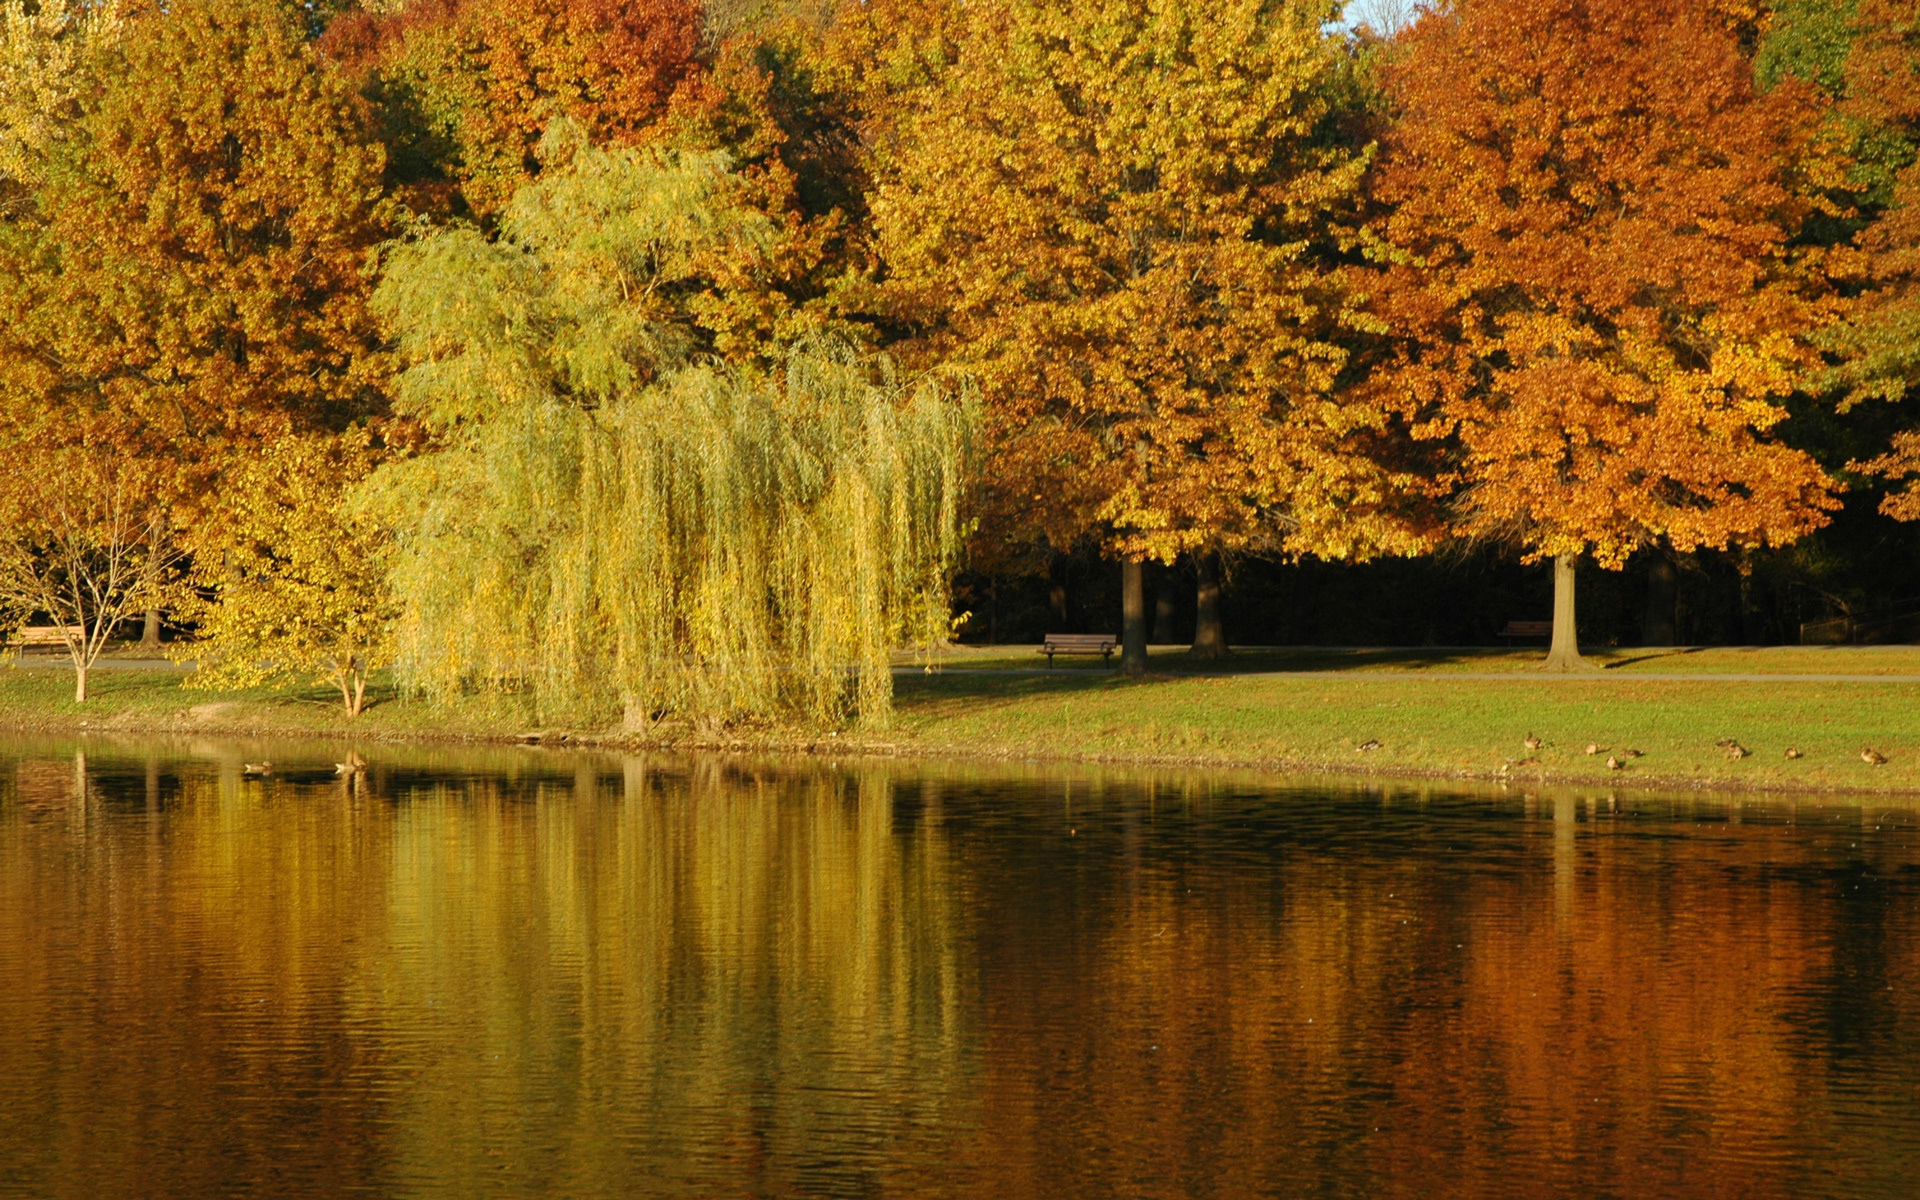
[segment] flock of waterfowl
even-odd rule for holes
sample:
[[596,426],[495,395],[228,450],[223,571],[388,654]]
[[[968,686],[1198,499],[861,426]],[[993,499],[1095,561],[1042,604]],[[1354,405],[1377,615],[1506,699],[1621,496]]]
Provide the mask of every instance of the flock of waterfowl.
[[[1592,741],[1584,746],[1585,755],[1594,756],[1607,752],[1606,766],[1611,770],[1624,770],[1628,760],[1643,757],[1643,751],[1636,748],[1623,748],[1616,753]],[[1723,738],[1715,744],[1729,761],[1736,761],[1752,756],[1753,751],[1732,738]],[[1870,766],[1881,766],[1889,761],[1886,755],[1870,747],[1863,747],[1858,757]],[[1507,759],[1500,770],[1505,771],[1514,767],[1537,765],[1539,760],[1536,756],[1523,759]],[[1546,743],[1538,736],[1528,731],[1522,742],[1528,751],[1539,751]],[[1355,746],[1357,752],[1369,752],[1383,748],[1383,743],[1377,739],[1370,739]],[[1791,761],[1804,757],[1803,751],[1794,746],[1785,748],[1783,757]]]

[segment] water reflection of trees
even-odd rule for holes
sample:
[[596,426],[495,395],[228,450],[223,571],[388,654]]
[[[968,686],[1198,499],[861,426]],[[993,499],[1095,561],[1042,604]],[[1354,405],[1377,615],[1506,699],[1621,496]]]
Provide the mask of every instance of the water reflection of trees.
[[[965,977],[955,892],[932,823],[899,829],[887,773],[773,775],[714,766],[651,772],[637,759],[611,777],[587,765],[563,792],[510,797],[481,786],[410,794],[396,816],[391,928],[403,974],[363,998],[366,1008],[478,1052],[444,1056],[412,1092],[402,1152],[409,1172],[479,1191],[500,1163],[461,1159],[462,1147],[487,1146],[515,1170],[569,1195],[623,1191],[642,1179],[695,1189],[719,1176],[770,1194],[796,1194],[809,1172],[859,1173],[879,1142],[910,1159],[937,1154],[941,1128],[952,1120],[945,1084],[959,1069]],[[486,1062],[486,1049],[519,1058],[510,1071]]]
[[1915,985],[1913,816],[1852,808],[1584,796],[1475,801],[1404,790],[1342,797],[1191,777],[767,765],[442,751],[387,754],[359,788],[295,763],[267,782],[240,775],[247,747],[160,754],[93,743],[0,764],[0,1185],[61,1194],[216,1193],[242,1181],[289,1191],[968,1194],[1789,1194],[1836,1180],[1894,1195],[1914,1159]]
[[[1750,805],[1761,819],[1736,828],[1742,805],[1571,796],[1525,805],[1526,821],[1493,804],[1478,829],[1457,803],[1399,819],[1392,799],[1354,823],[1372,834],[1315,830],[1313,814],[1273,827],[1268,800],[1167,793],[1150,817],[1137,796],[1094,794],[1051,815],[1082,856],[1061,872],[1043,854],[961,856],[974,890],[988,1036],[978,1154],[994,1156],[996,1194],[1407,1194],[1766,1195],[1804,1192],[1810,1174],[1876,1194],[1899,1195],[1914,1162],[1916,1106],[1899,1077],[1920,1063],[1911,999],[1920,974],[1913,936],[1912,813],[1904,837],[1864,843],[1855,806],[1799,814],[1830,832],[1816,847],[1782,807]],[[1066,942],[1008,910],[1070,906],[1093,916]],[[1872,1045],[1846,1049],[1820,1021],[1849,996],[1874,1027],[1852,1031]],[[1454,854],[1407,854],[1407,838],[1445,836]],[[1262,844],[1227,846],[1237,832]]]
[[95,1194],[216,1193],[243,1179],[334,1194],[356,1185],[480,1195],[498,1189],[584,1195],[729,1182],[775,1193],[801,1191],[809,1174],[856,1175],[885,1161],[934,1161],[957,1114],[947,1082],[962,1074],[968,966],[955,922],[961,898],[942,857],[937,815],[898,805],[887,772],[775,774],[583,760],[580,768],[385,789],[244,779],[232,763],[168,764],[172,802],[150,811],[126,793],[142,764],[95,758],[86,800],[77,798],[75,762],[15,762],[0,786],[0,1008],[33,1038],[0,1037],[0,1112],[36,1114],[0,1133],[0,1170],[41,1190]]

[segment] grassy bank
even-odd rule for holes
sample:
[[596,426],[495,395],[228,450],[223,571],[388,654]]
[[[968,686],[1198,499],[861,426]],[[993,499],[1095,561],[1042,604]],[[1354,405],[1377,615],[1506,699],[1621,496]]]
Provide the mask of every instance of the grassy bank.
[[[1537,651],[1273,651],[1247,654],[1201,672],[1172,654],[1158,656],[1148,678],[1129,681],[1085,662],[1048,671],[1030,650],[963,651],[943,659],[940,673],[900,676],[895,726],[883,736],[776,728],[731,730],[718,737],[663,729],[672,744],[968,755],[1037,760],[1077,759],[1655,786],[1920,792],[1920,682],[1881,676],[1920,676],[1920,652],[1908,648],[1798,648],[1620,653],[1600,658],[1604,669],[1583,677],[1546,677],[1531,669]],[[45,668],[0,670],[0,725],[43,731],[186,732],[245,735],[308,734],[379,739],[502,739],[528,732],[527,718],[509,707],[476,703],[445,710],[382,692],[361,719],[349,723],[322,689],[214,693],[182,689],[179,674],[126,670],[99,673],[87,706],[72,703],[70,674]],[[1735,738],[1753,754],[1733,760],[1716,743]],[[1606,757],[1641,750],[1621,771],[1608,770]],[[1889,757],[1882,767],[1860,761],[1865,745]],[[1864,681],[1820,682],[1819,675],[1865,676]],[[1544,740],[1536,751],[1522,744],[1528,732]]]

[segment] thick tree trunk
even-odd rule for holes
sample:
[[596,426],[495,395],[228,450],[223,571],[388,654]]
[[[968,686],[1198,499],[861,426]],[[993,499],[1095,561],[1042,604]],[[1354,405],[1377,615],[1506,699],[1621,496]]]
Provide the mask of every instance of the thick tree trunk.
[[77,703],[85,703],[88,698],[88,690],[89,668],[85,665],[76,662],[76,678],[75,699]]
[[1164,645],[1173,643],[1176,639],[1174,628],[1177,600],[1176,568],[1172,565],[1163,565],[1156,573],[1157,581],[1152,630],[1149,639],[1151,643]]
[[1189,652],[1191,657],[1208,660],[1217,660],[1228,656],[1230,652],[1225,638],[1221,612],[1221,591],[1219,558],[1214,552],[1201,552],[1194,557],[1197,578],[1195,635]]
[[141,644],[144,650],[158,650],[160,643],[161,611],[157,609],[147,609],[145,615]]
[[623,714],[620,732],[624,734],[644,734],[648,732],[651,724],[649,711],[641,704],[639,697],[628,694],[623,700]]
[[1580,655],[1578,647],[1575,600],[1576,558],[1570,555],[1560,555],[1554,561],[1554,602],[1552,640],[1544,669],[1551,671],[1572,671],[1590,669]]
[[1642,644],[1646,646],[1673,646],[1677,640],[1677,600],[1678,570],[1671,558],[1662,552],[1656,558],[1649,573],[1646,610],[1644,615]]
[[1138,561],[1129,560],[1122,563],[1123,625],[1121,643],[1121,670],[1129,676],[1140,676],[1147,671],[1147,624],[1144,581],[1144,564]]

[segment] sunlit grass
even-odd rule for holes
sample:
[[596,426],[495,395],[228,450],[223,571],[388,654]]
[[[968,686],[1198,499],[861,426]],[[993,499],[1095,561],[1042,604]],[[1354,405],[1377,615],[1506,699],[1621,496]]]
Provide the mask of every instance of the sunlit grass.
[[[1153,673],[1136,681],[1085,663],[1046,671],[1039,654],[1003,647],[946,653],[939,673],[903,672],[898,678],[894,725],[879,735],[840,730],[831,741],[838,749],[1042,759],[1076,758],[1219,766],[1691,785],[1920,790],[1920,682],[1745,681],[1736,675],[1920,675],[1920,649],[1798,647],[1660,652],[1621,651],[1594,655],[1603,669],[1587,676],[1548,676],[1533,669],[1539,651],[1271,651],[1237,654],[1224,669],[1198,674],[1171,650],[1155,656]],[[0,669],[0,722],[17,728],[234,733],[352,733],[377,737],[511,737],[532,727],[524,709],[509,701],[472,700],[444,708],[401,697],[382,681],[365,716],[350,723],[324,687],[213,692],[182,688],[177,673],[99,671],[88,705],[73,703],[69,673],[43,669]],[[825,731],[789,726],[661,731],[668,739],[788,747],[824,740]],[[1615,772],[1605,760],[1630,748],[1643,752]],[[1718,742],[1736,739],[1752,755],[1731,760]],[[1868,745],[1891,760],[1876,768],[1859,757]],[[1522,744],[1529,732],[1545,741],[1537,751]]]
[[[1920,789],[1920,683],[1769,683],[1738,681],[1527,676],[1511,680],[1451,679],[1440,673],[1330,672],[1321,677],[1257,676],[1123,680],[1108,676],[919,676],[902,680],[897,701],[903,733],[921,744],[1015,755],[1112,757],[1251,763],[1387,772],[1634,781],[1706,781],[1761,786]],[[1885,766],[1869,766],[1858,755],[1868,744],[1891,758]],[[1731,737],[1752,755],[1732,760],[1717,743]],[[1628,764],[1617,772],[1605,766],[1610,752]],[[1538,751],[1523,745],[1529,732],[1544,740]],[[1797,760],[1784,757],[1789,746],[1803,752]]]

